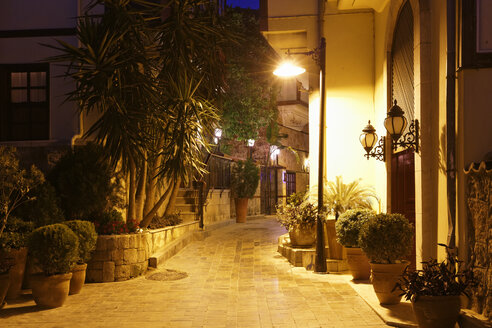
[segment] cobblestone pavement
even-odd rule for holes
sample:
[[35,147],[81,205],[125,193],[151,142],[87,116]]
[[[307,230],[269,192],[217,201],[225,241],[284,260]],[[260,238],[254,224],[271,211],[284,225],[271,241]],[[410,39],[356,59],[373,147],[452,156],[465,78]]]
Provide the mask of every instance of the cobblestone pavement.
[[0,328],[33,327],[39,328],[52,327],[204,327],[308,327],[387,327],[347,283],[345,277],[338,275],[318,275],[300,268],[294,268],[276,252],[278,236],[286,232],[272,217],[249,220],[246,224],[233,224],[212,232],[211,236],[202,241],[193,242],[164,264],[164,268],[187,272],[188,277],[180,280],[170,281],[155,281],[142,277],[124,282],[87,284],[79,295],[70,296],[64,306],[56,309],[42,310],[37,308],[30,295],[24,295],[24,299],[8,305],[0,311]]

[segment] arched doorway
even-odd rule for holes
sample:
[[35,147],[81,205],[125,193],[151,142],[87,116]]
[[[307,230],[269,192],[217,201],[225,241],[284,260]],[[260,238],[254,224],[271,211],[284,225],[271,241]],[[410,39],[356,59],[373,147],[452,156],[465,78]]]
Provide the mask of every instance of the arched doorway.
[[[396,99],[398,104],[405,112],[405,116],[409,122],[414,119],[415,106],[414,103],[414,30],[412,9],[409,0],[403,6],[398,17],[395,27],[391,52],[391,105]],[[398,150],[391,154],[391,213],[402,213],[415,227],[415,159],[414,152],[410,149],[406,150]],[[407,259],[411,261],[411,267],[415,268],[416,261],[415,242],[414,239],[412,255]]]

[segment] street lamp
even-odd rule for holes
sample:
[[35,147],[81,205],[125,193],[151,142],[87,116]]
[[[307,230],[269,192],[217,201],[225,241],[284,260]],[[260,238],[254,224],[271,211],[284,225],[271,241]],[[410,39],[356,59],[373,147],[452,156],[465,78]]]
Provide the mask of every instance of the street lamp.
[[[303,55],[312,56],[320,68],[320,119],[319,142],[319,156],[318,179],[318,203],[317,228],[316,247],[315,266],[314,271],[318,273],[326,273],[327,270],[325,254],[323,223],[323,189],[325,146],[325,100],[326,92],[325,87],[326,63],[326,42],[324,37],[321,37],[319,47],[311,51],[291,53],[289,50],[286,54],[290,55]],[[306,70],[291,63],[282,65],[274,71],[274,74],[281,77],[291,77],[305,72]]]
[[253,149],[255,142],[255,140],[253,139],[248,139],[247,144],[248,142],[249,158],[252,158]]

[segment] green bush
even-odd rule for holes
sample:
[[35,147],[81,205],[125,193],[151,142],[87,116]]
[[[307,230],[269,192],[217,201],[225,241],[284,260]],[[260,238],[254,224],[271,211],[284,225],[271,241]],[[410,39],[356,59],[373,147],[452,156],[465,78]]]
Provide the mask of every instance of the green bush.
[[299,205],[288,204],[279,206],[277,206],[277,219],[283,227],[284,226],[287,230],[301,225],[311,227],[316,224],[317,216],[317,206],[314,205],[308,202],[305,202]]
[[395,263],[404,259],[412,251],[413,233],[413,225],[409,223],[407,219],[401,214],[390,214],[382,213],[377,215],[372,219],[367,221],[361,226],[359,237],[359,245],[371,261],[377,263]]
[[61,224],[53,224],[36,229],[31,233],[28,244],[30,254],[37,262],[46,275],[61,274],[70,272],[78,258],[78,239],[75,233],[65,225]]
[[19,165],[19,161],[16,156],[16,148],[0,146],[0,235],[2,235],[10,215],[17,208],[22,204],[31,200],[31,199],[28,195],[31,189],[44,182],[44,176],[33,164],[29,172],[24,169]]
[[33,231],[34,227],[33,222],[26,222],[22,220],[15,217],[10,216],[6,225],[5,229],[3,233],[0,237],[0,250],[10,251],[10,249],[19,249],[27,246],[27,241],[29,234]]
[[92,222],[79,220],[71,220],[63,223],[66,225],[77,235],[79,243],[78,252],[79,250],[79,257],[77,262],[80,264],[82,263],[86,263],[90,260],[91,256],[91,252],[95,249],[97,240],[97,235],[94,224]]
[[306,191],[300,191],[302,192],[298,192],[294,193],[287,197],[286,203],[289,204],[296,206],[297,206],[301,205],[304,201],[306,195]]
[[89,217],[94,214],[102,213],[120,204],[122,200],[119,193],[120,187],[114,173],[107,162],[104,158],[101,147],[92,144],[75,148],[73,152],[69,152],[63,156],[50,173],[48,179],[56,190],[60,198],[60,204],[62,209],[67,217],[77,219],[84,219]]
[[335,225],[336,231],[337,239],[339,243],[346,247],[358,247],[359,232],[363,224],[373,216],[376,214],[374,211],[366,209],[352,209],[354,210],[349,210],[340,216]]
[[49,182],[45,182],[32,190],[28,195],[33,200],[28,203],[21,204],[15,211],[14,214],[24,220],[32,221],[36,227],[39,227],[56,223],[60,223],[65,220],[63,212],[60,207],[60,200],[56,194],[55,190]]
[[232,169],[231,180],[231,189],[233,194],[235,198],[252,198],[254,195],[258,186],[259,180],[259,169],[254,163],[251,158],[245,161],[238,161]]
[[139,228],[138,223],[133,219],[128,219],[127,222],[124,221],[121,213],[113,209],[113,210],[96,215],[91,216],[91,221],[94,222],[95,227],[98,234],[103,235],[107,235],[131,233],[135,233]]

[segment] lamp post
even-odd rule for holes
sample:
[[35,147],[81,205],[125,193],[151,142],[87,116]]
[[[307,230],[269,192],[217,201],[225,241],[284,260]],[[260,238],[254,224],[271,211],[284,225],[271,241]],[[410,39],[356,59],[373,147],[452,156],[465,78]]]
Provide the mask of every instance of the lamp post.
[[[321,37],[319,47],[311,51],[305,52],[300,52],[292,53],[288,51],[287,55],[305,55],[312,56],[320,68],[320,118],[319,141],[318,186],[318,209],[316,229],[316,247],[315,266],[314,271],[317,273],[326,273],[327,270],[325,252],[323,222],[323,199],[324,187],[323,189],[324,177],[325,137],[325,102],[326,92],[325,87],[326,63],[326,42],[324,37]],[[296,66],[291,63],[282,65],[273,73],[281,77],[291,77],[305,72],[305,69]]]

